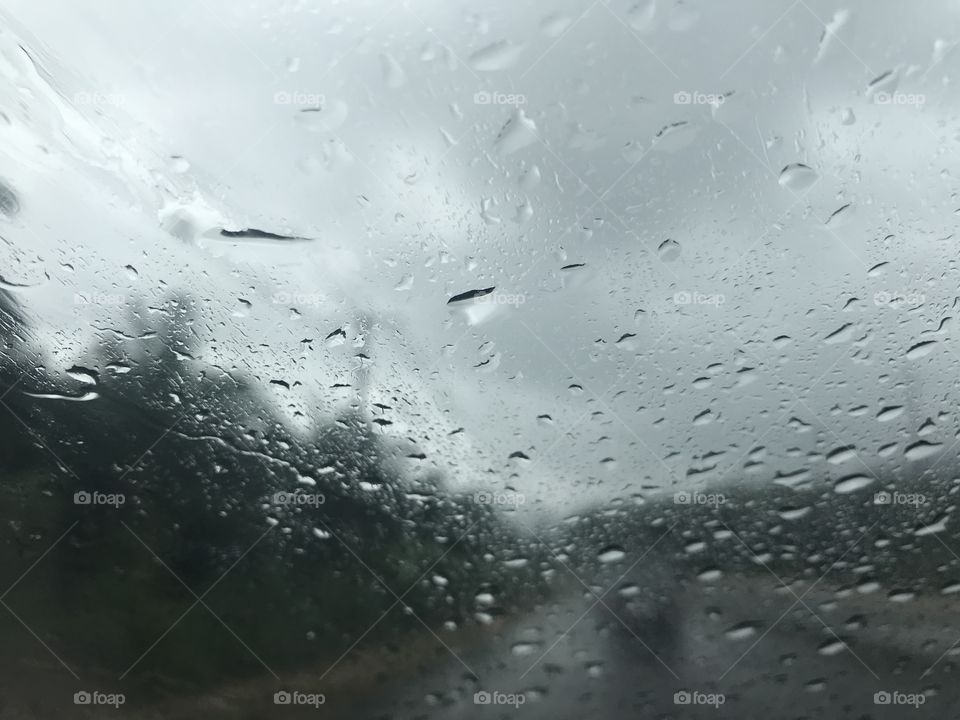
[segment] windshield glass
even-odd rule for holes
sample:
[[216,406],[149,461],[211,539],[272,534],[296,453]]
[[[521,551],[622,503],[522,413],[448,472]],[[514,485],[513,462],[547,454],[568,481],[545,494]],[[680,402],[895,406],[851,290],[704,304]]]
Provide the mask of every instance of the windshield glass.
[[483,1],[170,0],[148,3],[0,0],[0,606],[3,717],[261,718],[475,718],[776,717],[945,717],[960,701],[954,677],[959,646],[960,541],[952,518],[958,485],[955,342],[958,98],[952,84],[960,22],[956,3],[735,0]]

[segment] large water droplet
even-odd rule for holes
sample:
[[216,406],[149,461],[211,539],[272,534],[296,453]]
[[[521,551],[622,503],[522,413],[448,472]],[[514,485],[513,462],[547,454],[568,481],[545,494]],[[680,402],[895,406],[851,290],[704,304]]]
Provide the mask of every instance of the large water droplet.
[[919,441],[906,447],[904,455],[907,460],[914,461],[925,459],[936,455],[942,447],[942,443],[930,443],[926,441]]
[[660,244],[658,248],[658,254],[661,260],[665,262],[671,262],[679,258],[681,251],[681,246],[675,241],[671,239],[667,239]]
[[820,178],[817,172],[808,166],[801,163],[793,163],[784,167],[780,174],[778,181],[781,186],[797,193],[803,192],[808,189]]
[[818,653],[825,656],[834,656],[846,649],[846,644],[841,640],[836,639],[825,642],[818,649]]
[[612,545],[607,547],[598,554],[598,559],[601,563],[606,564],[617,562],[623,560],[625,556],[625,551],[619,546]]
[[909,360],[915,360],[924,357],[930,353],[937,344],[937,341],[932,340],[918,343],[909,348],[906,353],[906,358]]
[[728,639],[737,641],[747,639],[755,635],[758,627],[756,623],[748,622],[744,622],[732,627],[725,631],[725,635]]
[[848,494],[869,486],[876,480],[873,477],[860,474],[843,477],[834,485],[834,491],[840,494]]
[[875,418],[880,422],[888,422],[893,420],[903,414],[904,410],[904,406],[889,406],[881,409]]
[[529,145],[537,140],[537,130],[535,122],[527,117],[519,107],[501,129],[495,141],[496,151],[501,155],[509,155]]

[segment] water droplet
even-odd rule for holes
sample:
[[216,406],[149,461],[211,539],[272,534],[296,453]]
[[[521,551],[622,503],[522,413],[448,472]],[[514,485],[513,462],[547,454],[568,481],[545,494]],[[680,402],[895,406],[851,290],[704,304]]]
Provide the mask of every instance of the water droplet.
[[471,54],[468,61],[473,70],[484,71],[495,71],[508,69],[515,64],[523,50],[522,46],[505,41],[499,41],[486,46]]
[[937,344],[937,341],[931,340],[918,343],[909,348],[906,353],[906,358],[909,360],[915,360],[923,357],[929,354]]
[[652,148],[661,152],[674,153],[690,145],[696,137],[698,132],[698,126],[686,121],[678,121],[663,127],[654,137]]
[[946,530],[949,515],[942,515],[936,522],[919,526],[914,530],[914,534],[919,537],[940,533]]
[[789,521],[797,520],[802,518],[809,514],[812,511],[812,507],[808,506],[796,508],[785,508],[778,511],[778,515],[783,519]]
[[531,119],[527,118],[523,110],[518,108],[501,129],[495,141],[495,149],[501,156],[511,154],[529,145],[538,139],[536,123]]
[[825,656],[834,656],[846,649],[846,644],[842,641],[838,639],[825,642],[818,649],[818,653]]
[[176,156],[171,156],[171,168],[174,173],[181,174],[188,172],[191,167],[189,161],[181,156]]
[[834,230],[845,226],[851,219],[855,213],[855,207],[853,203],[848,203],[835,210],[825,222],[825,227],[830,230]]
[[852,15],[848,9],[842,9],[835,12],[831,21],[826,24],[820,38],[817,52],[814,58],[814,64],[818,63],[825,55],[832,44],[833,39],[847,23]]
[[904,453],[906,459],[912,461],[922,460],[936,455],[942,447],[942,443],[932,443],[921,440],[906,447]]
[[557,13],[553,13],[545,17],[540,24],[540,30],[549,37],[558,37],[571,25],[571,20],[568,16]]
[[487,607],[493,605],[495,601],[495,597],[491,593],[487,592],[483,592],[476,594],[474,599],[477,606]]
[[872,484],[876,480],[870,476],[857,474],[841,478],[834,486],[834,491],[839,494],[848,494],[866,487]]
[[517,643],[511,646],[511,654],[517,657],[522,657],[531,655],[540,647],[534,643],[520,643]]
[[745,622],[734,626],[725,631],[725,635],[728,639],[738,641],[748,639],[756,634],[758,627],[756,623],[749,622]]
[[904,406],[887,406],[880,410],[876,417],[877,421],[882,422],[888,422],[893,420],[903,414],[904,410]]
[[533,165],[520,177],[519,186],[525,190],[530,190],[539,185],[541,178],[541,171],[537,165]]
[[826,459],[829,464],[841,464],[857,457],[854,446],[848,446],[835,449],[826,455]]
[[660,244],[658,248],[658,254],[661,260],[665,262],[672,262],[679,258],[681,251],[680,244],[671,239],[667,239]]
[[73,396],[56,393],[36,393],[24,392],[23,394],[29,397],[37,399],[58,400],[77,402],[83,402],[95,400],[99,397],[98,393],[90,391],[78,396]]
[[695,416],[693,419],[693,425],[700,426],[708,424],[712,422],[715,418],[714,414],[709,409],[703,411]]
[[899,71],[895,69],[886,71],[872,80],[868,85],[866,93],[868,98],[880,92],[893,93],[896,89],[899,82]]
[[303,108],[296,115],[297,122],[305,129],[311,132],[318,132],[325,133],[334,131],[344,124],[349,113],[349,106],[343,100],[334,100],[318,108]]
[[816,183],[819,178],[819,174],[814,170],[808,166],[801,163],[793,163],[784,167],[780,174],[778,181],[780,186],[797,193],[803,192]]
[[383,52],[380,56],[381,66],[384,82],[389,88],[394,89],[401,87],[406,83],[406,75],[403,69],[394,57]]
[[74,365],[65,372],[68,376],[84,384],[91,385],[97,385],[98,381],[99,375],[96,371],[85,367]]
[[837,344],[850,341],[853,337],[854,327],[852,323],[847,323],[828,335],[824,340],[824,344]]
[[598,554],[598,559],[601,563],[606,564],[617,562],[623,560],[626,554],[624,550],[619,546],[612,545],[607,547]]
[[634,29],[643,32],[652,29],[656,14],[656,4],[655,0],[646,0],[646,2],[636,4],[629,12],[627,18],[629,25]]

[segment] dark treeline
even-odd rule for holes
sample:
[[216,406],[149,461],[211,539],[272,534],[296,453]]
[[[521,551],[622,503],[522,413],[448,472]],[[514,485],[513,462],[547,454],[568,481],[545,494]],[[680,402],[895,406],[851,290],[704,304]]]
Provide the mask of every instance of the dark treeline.
[[[31,345],[22,314],[7,295],[2,297],[3,348],[0,476],[4,545],[0,568],[9,583],[67,533],[6,599],[31,627],[43,628],[45,638],[66,661],[119,677],[156,643],[124,680],[150,688],[199,689],[266,672],[256,655],[274,670],[336,659],[389,610],[364,639],[381,644],[410,630],[473,622],[475,594],[495,587],[499,597],[534,597],[542,583],[537,557],[523,569],[510,569],[484,555],[508,542],[511,535],[493,508],[445,491],[440,477],[406,478],[397,449],[357,406],[320,422],[306,440],[291,433],[243,378],[196,361],[189,299],[170,299],[160,325],[148,325],[138,310],[122,333],[108,333],[69,369],[98,378],[93,387],[45,365]],[[76,504],[76,492],[125,498],[121,505]],[[277,492],[323,495],[322,504],[274,502]],[[26,393],[80,396],[91,389],[98,393],[96,400],[38,399]],[[197,597],[231,629],[225,627],[201,604],[177,621]]]

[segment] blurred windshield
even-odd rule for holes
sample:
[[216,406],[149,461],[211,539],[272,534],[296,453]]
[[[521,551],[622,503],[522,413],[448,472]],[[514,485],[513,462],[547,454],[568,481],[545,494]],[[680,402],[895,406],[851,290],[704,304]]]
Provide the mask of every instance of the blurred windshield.
[[536,718],[945,717],[958,706],[960,536],[952,519],[960,480],[953,330],[960,300],[955,256],[960,124],[952,74],[960,60],[960,7],[942,0],[908,13],[895,1],[627,0],[468,3],[433,0],[170,0],[154,3],[0,0],[0,626],[0,718],[104,717],[159,718]]

